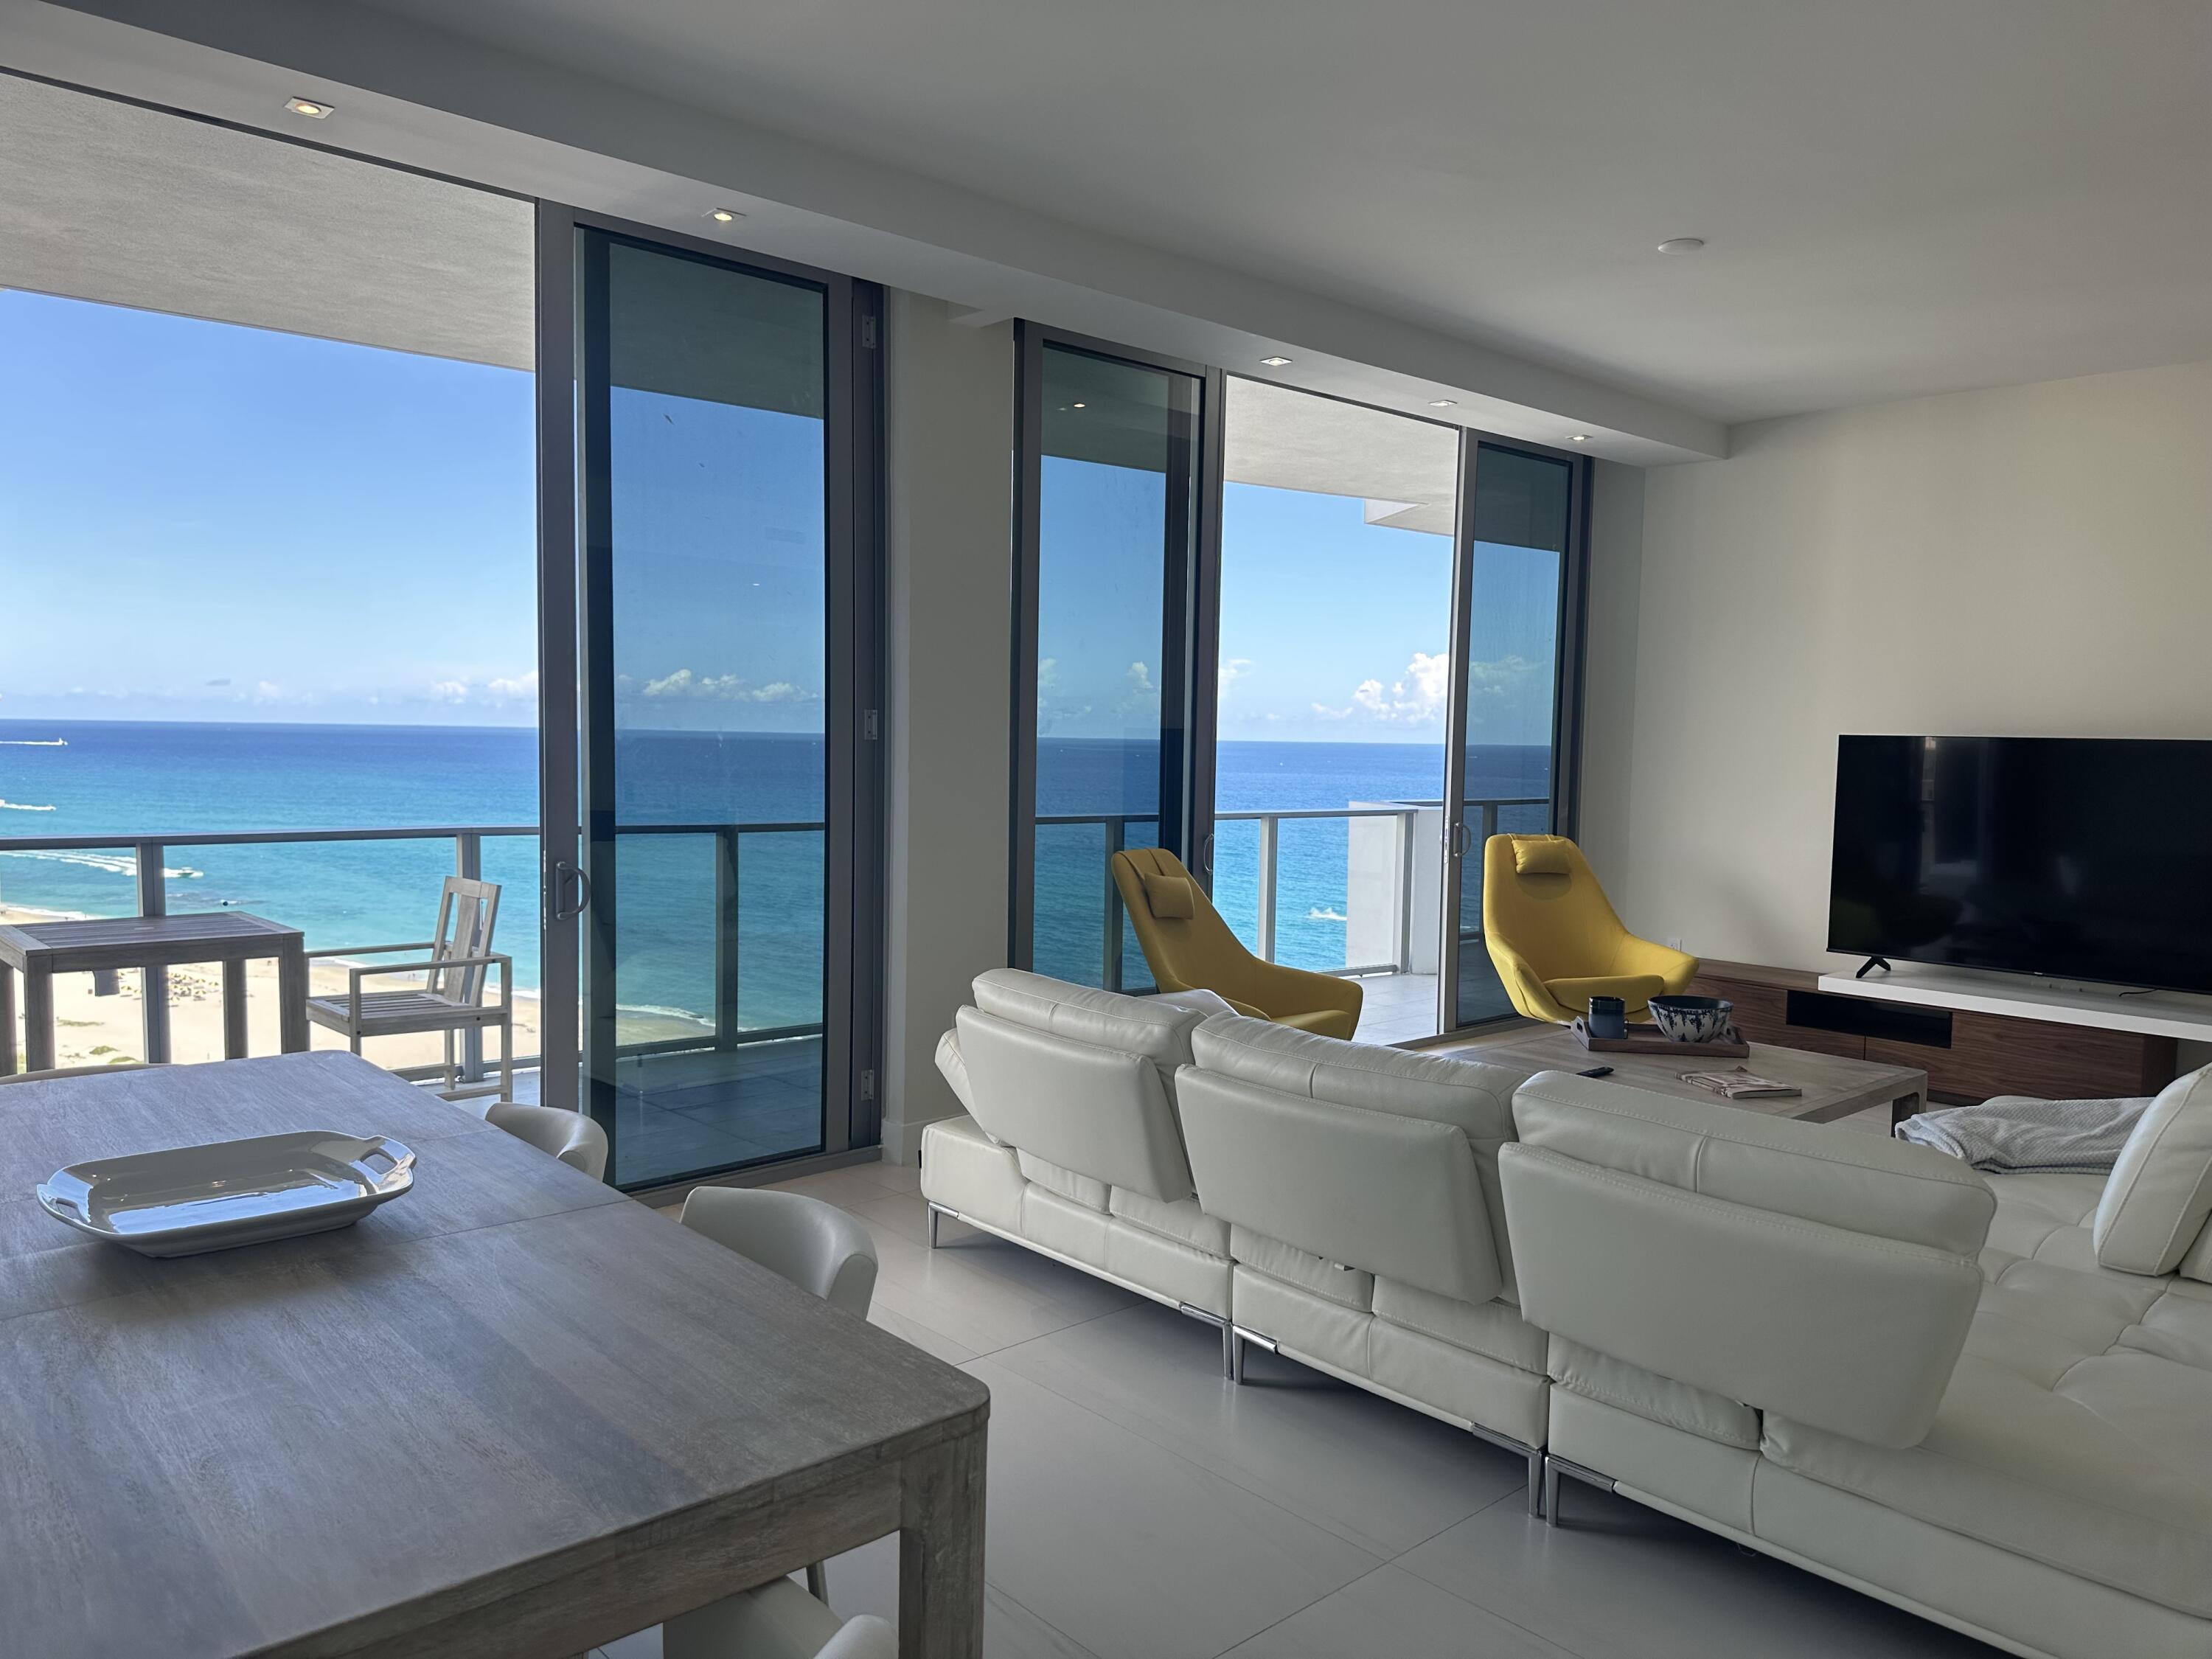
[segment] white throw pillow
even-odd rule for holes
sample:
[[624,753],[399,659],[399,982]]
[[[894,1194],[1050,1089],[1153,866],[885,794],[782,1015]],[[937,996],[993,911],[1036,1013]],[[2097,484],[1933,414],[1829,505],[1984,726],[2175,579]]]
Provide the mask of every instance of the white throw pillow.
[[2106,1267],[2146,1275],[2172,1273],[2212,1215],[2212,1066],[2174,1080],[2154,1100],[2124,1146],[2102,1194],[2092,1229],[2097,1260]]

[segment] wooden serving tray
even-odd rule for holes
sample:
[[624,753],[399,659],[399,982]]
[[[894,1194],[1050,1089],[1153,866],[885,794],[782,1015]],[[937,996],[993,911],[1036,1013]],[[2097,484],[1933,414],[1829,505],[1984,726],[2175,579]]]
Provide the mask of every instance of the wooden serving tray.
[[1732,1030],[1729,1037],[1706,1042],[1676,1042],[1664,1036],[1654,1024],[1632,1024],[1624,1038],[1597,1038],[1589,1034],[1585,1019],[1577,1018],[1571,1028],[1578,1044],[1591,1052],[1674,1057],[1680,1056],[1745,1059],[1749,1056],[1749,1044]]

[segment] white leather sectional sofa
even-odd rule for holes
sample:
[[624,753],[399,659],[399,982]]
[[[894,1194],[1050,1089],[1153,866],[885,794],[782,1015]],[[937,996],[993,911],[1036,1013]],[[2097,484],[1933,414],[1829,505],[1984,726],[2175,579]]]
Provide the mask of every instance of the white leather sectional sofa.
[[1530,1460],[1532,1504],[1545,1431],[1545,1339],[1514,1307],[1510,1261],[1498,1200],[1497,1148],[1511,1131],[1511,1091],[1529,1073],[1323,1038],[1167,998],[1126,998],[1011,969],[984,973],[939,1049],[939,1065],[971,1115],[930,1125],[923,1136],[921,1184],[933,1218],[948,1213],[1219,1326],[1227,1372],[1241,1375],[1243,1345],[1252,1340],[1513,1448]]
[[1528,1453],[1557,1522],[1560,1477],[1589,1480],[2034,1659],[2212,1659],[2212,1072],[2181,1080],[2146,1115],[2112,1176],[1984,1176],[1942,1154],[1852,1131],[1659,1097],[1620,1084],[1348,1044],[1239,1018],[1001,971],[983,975],[939,1060],[972,1115],[931,1126],[923,1140],[922,1189],[933,1211],[961,1218],[1222,1326],[1230,1371],[1251,1340]]

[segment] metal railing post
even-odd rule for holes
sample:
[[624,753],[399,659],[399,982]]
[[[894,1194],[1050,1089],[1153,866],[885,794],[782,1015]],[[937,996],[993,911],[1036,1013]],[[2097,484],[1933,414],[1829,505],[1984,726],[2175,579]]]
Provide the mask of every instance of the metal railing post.
[[1104,875],[1104,906],[1102,964],[1103,987],[1116,993],[1122,989],[1122,918],[1118,888],[1113,878],[1112,860],[1125,848],[1126,825],[1121,817],[1109,817],[1103,820],[1105,857],[1102,866]]
[[720,826],[714,831],[714,1041],[717,1050],[733,1050],[739,1043],[738,999],[740,991],[739,836],[734,827]]
[[[464,1082],[472,1084],[483,1081],[485,1073],[483,1030],[481,1027],[470,1027],[462,1035],[460,1076]],[[482,838],[479,834],[464,831],[455,835],[455,874],[463,878],[475,880],[482,879]],[[507,1027],[511,1042],[512,1023]]]
[[1415,809],[1409,809],[1395,820],[1398,859],[1395,882],[1396,889],[1394,925],[1393,958],[1395,971],[1403,974],[1411,970],[1410,944],[1412,935],[1414,878],[1413,854]]
[[[170,1060],[170,1024],[166,970],[159,968],[142,969],[142,1012],[146,1060],[150,1064],[164,1064]],[[138,913],[141,917],[155,917],[166,915],[165,847],[159,842],[142,842],[134,844]]]
[[1259,817],[1260,836],[1258,884],[1257,956],[1267,962],[1274,961],[1279,818],[1272,813],[1263,813]]

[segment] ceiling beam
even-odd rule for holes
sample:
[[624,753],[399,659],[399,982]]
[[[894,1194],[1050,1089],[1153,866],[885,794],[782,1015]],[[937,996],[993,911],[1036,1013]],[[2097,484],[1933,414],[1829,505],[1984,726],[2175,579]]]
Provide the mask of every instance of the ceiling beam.
[[[334,0],[0,0],[0,53],[10,65],[527,194],[543,196],[700,235],[708,205],[735,204],[746,214],[726,240],[945,299],[985,322],[1017,315],[1238,368],[1271,354],[1292,356],[1295,367],[1274,378],[1415,412],[1449,398],[1457,422],[1556,443],[1569,431],[1589,434],[1588,452],[1644,465],[1726,454],[1721,423],[1630,391],[1385,313],[1023,209],[924,176]],[[329,99],[337,113],[309,135],[280,106],[293,93]]]

